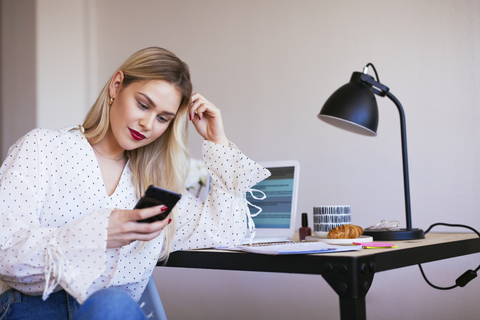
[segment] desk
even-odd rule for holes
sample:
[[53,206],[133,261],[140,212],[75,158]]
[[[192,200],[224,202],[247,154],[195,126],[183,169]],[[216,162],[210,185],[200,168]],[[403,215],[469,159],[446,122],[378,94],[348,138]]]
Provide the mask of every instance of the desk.
[[[174,267],[246,271],[291,273],[321,275],[339,296],[341,319],[366,319],[365,297],[373,281],[375,273],[403,267],[476,253],[480,251],[480,239],[475,234],[465,233],[429,233],[424,240],[393,241],[399,248],[377,249],[366,249],[355,251],[320,254],[292,255],[282,255],[276,256],[208,249],[198,250],[177,251],[171,254],[166,267]],[[473,269],[477,266],[469,266]]]

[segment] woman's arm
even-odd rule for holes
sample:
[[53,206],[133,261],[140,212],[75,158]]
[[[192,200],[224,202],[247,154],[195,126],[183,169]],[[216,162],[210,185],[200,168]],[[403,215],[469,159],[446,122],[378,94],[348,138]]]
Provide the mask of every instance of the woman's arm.
[[192,196],[184,197],[179,204],[179,219],[172,250],[236,245],[243,240],[246,233],[248,208],[246,198],[246,192],[254,185],[270,176],[270,172],[245,156],[236,146],[228,141],[225,134],[220,110],[200,94],[194,92],[189,112],[189,116],[197,131],[205,140],[203,147],[203,158],[211,178],[211,190],[204,204]]

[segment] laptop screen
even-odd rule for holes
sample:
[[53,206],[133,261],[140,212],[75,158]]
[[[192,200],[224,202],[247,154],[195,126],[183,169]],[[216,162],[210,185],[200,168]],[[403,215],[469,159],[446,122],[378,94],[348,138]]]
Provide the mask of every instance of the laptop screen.
[[[262,212],[253,219],[255,224],[256,232],[255,239],[261,240],[261,238],[279,238],[288,239],[292,238],[295,232],[299,174],[300,167],[298,161],[292,160],[280,161],[262,162],[261,165],[270,170],[272,176],[252,187],[265,193],[266,197],[264,200],[256,200],[247,192],[247,200],[258,207],[262,208]],[[254,207],[248,207],[253,215],[259,210]],[[254,192],[255,197],[259,197],[262,195]]]
[[[292,209],[295,166],[287,166],[285,167],[271,167],[267,168],[271,172],[271,176],[257,184],[252,189],[260,190],[265,193],[266,197],[264,200],[256,200],[247,192],[247,200],[251,203],[262,208],[262,212],[260,214],[253,218],[256,228],[290,228]],[[252,213],[259,209],[257,209],[250,207]]]

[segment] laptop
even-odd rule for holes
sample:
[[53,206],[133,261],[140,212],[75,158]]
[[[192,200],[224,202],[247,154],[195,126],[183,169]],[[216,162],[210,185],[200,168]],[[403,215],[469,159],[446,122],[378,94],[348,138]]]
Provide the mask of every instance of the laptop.
[[[297,204],[299,173],[300,167],[298,161],[293,160],[283,161],[263,162],[259,164],[271,171],[271,176],[251,188],[262,191],[267,197],[263,200],[254,199],[250,193],[247,193],[247,201],[256,206],[262,209],[261,213],[252,218],[255,224],[255,237],[252,243],[262,243],[286,241],[290,241],[294,235],[297,212]],[[247,230],[247,235],[242,243],[248,244],[250,240],[250,232]],[[250,212],[254,216],[258,209],[249,205]],[[254,197],[262,197],[261,193],[253,191]]]

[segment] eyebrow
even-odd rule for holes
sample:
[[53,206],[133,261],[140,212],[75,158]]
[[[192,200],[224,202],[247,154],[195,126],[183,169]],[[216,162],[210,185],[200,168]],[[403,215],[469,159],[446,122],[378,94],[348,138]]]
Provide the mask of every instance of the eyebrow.
[[[155,103],[153,102],[149,96],[141,92],[137,92],[141,95],[149,102],[149,104],[153,105],[156,108],[157,107]],[[171,113],[171,112],[164,111],[163,114],[169,115],[173,117],[177,116],[176,115],[175,113]]]

